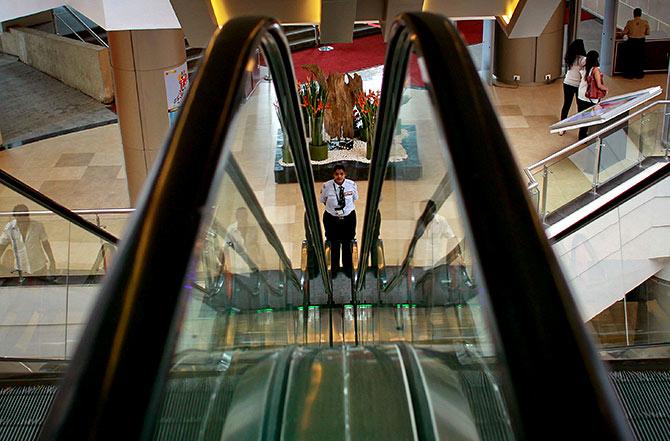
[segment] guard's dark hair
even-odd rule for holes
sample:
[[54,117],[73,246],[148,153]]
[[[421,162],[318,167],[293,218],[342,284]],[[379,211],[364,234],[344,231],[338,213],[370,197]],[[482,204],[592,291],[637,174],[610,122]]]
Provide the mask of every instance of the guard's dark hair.
[[586,75],[590,74],[591,69],[595,67],[599,67],[599,53],[596,51],[592,50],[587,53],[586,58],[586,63],[585,67]]
[[633,16],[636,17],[641,17],[642,15],[642,9],[640,8],[635,8],[633,12]]
[[332,174],[334,174],[337,170],[341,170],[346,173],[346,170],[343,164],[339,163],[337,164],[335,164],[332,169]]
[[[24,204],[17,204],[13,209],[13,213],[15,216],[28,216],[27,212],[29,211],[28,207]],[[16,214],[18,213],[24,213],[22,214]]]
[[568,47],[565,56],[564,60],[568,69],[571,67],[579,55],[586,56],[586,52],[583,40],[581,39],[575,39]]

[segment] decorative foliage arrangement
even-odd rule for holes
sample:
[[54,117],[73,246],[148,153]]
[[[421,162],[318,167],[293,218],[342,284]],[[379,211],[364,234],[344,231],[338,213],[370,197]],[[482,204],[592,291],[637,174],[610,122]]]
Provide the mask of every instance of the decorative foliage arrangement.
[[325,160],[328,156],[328,143],[324,141],[324,131],[333,138],[339,138],[340,143],[338,145],[342,146],[342,139],[353,139],[357,131],[356,127],[362,127],[359,133],[359,137],[368,143],[366,156],[370,157],[371,141],[375,129],[377,112],[379,104],[380,92],[371,90],[365,93],[362,87],[362,78],[357,74],[350,75],[346,74],[332,73],[326,76],[319,66],[311,64],[301,66],[310,73],[305,83],[298,83],[298,92],[305,119],[309,122],[310,138],[310,155],[312,160]]
[[325,111],[328,107],[328,90],[317,81],[309,77],[305,83],[298,83],[298,91],[302,106],[306,109],[310,118],[322,117]]
[[379,105],[380,93],[379,91],[370,90],[366,93],[362,91],[358,94],[355,105],[355,111],[358,119],[362,125],[363,131],[366,135],[365,141],[371,143],[375,131],[377,114]]

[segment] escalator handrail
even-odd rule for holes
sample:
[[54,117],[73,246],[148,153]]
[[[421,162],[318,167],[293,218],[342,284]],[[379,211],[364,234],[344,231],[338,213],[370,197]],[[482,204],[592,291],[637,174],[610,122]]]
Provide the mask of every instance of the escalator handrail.
[[120,241],[117,237],[93,223],[85,219],[80,215],[67,208],[1,169],[0,170],[0,182],[17,193],[47,209],[64,219],[88,232],[93,235],[105,241],[116,244]]
[[361,259],[360,267],[370,253],[369,228],[374,225],[389,152],[389,124],[395,125],[401,91],[388,88],[391,82],[402,85],[412,44],[420,54],[437,121],[445,140],[445,148],[462,209],[468,224],[473,250],[487,295],[483,312],[491,312],[495,319],[487,328],[492,335],[506,368],[501,370],[501,387],[506,398],[513,429],[521,439],[543,439],[549,427],[555,439],[568,438],[574,435],[574,428],[565,423],[566,413],[565,402],[570,402],[569,413],[589,422],[583,437],[622,440],[634,438],[593,343],[583,324],[570,290],[536,216],[499,122],[467,49],[454,26],[446,18],[426,13],[404,13],[396,20],[389,45],[384,75],[375,146],[371,166]]
[[625,202],[631,199],[666,178],[670,175],[670,163],[664,163],[661,167],[604,203],[581,218],[559,230],[551,227],[547,228],[547,234],[549,239],[552,243],[556,243],[569,236],[586,225],[592,222],[620,206]]
[[296,83],[291,54],[287,41],[280,27],[267,27],[266,36],[262,38],[266,57],[283,60],[281,64],[269,64],[270,72],[274,83],[285,91],[283,97],[278,94],[277,99],[282,110],[281,116],[284,120],[284,126],[287,131],[294,165],[306,212],[308,230],[307,237],[314,249],[324,288],[330,303],[333,302],[331,272],[326,270],[326,255],[322,232],[316,193],[314,183],[314,176],[305,133],[302,109],[298,97]]
[[[123,243],[90,317],[63,383],[41,434],[42,440],[98,439],[139,439],[153,432],[160,409],[162,387],[166,381],[179,331],[178,325],[186,313],[187,303],[181,292],[194,288],[184,283],[192,269],[192,255],[202,227],[211,217],[211,191],[222,179],[233,125],[243,99],[248,63],[259,46],[263,46],[278,90],[279,104],[283,112],[291,102],[287,118],[292,121],[290,134],[293,140],[302,140],[300,147],[306,152],[306,141],[302,135],[302,120],[295,122],[291,116],[299,112],[297,93],[293,83],[293,72],[288,45],[276,21],[265,17],[243,17],[231,20],[213,36],[195,80],[187,96],[178,119],[149,176],[139,199],[137,211],[129,226]],[[278,70],[285,70],[283,81],[278,81]],[[300,160],[296,146],[295,161]]]

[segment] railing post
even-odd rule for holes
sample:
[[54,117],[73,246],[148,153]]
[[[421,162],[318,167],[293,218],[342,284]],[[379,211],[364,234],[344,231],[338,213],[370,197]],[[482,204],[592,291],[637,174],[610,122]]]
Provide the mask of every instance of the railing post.
[[540,209],[540,217],[543,223],[546,223],[547,210],[546,209],[547,203],[548,181],[548,177],[549,173],[548,168],[545,164],[543,167],[543,179]]
[[596,153],[594,163],[594,170],[592,186],[592,193],[597,195],[597,188],[599,184],[599,170],[601,159],[602,142],[600,137],[596,137]]
[[639,137],[638,148],[639,152],[638,157],[638,167],[640,168],[642,167],[642,163],[645,157],[643,152],[644,150],[644,142],[645,144],[643,133],[644,135],[644,127],[649,122],[645,120],[645,115],[644,111],[640,114]]
[[[357,280],[358,270],[358,257],[359,259],[357,242],[354,238],[351,242],[349,246],[351,247],[352,261],[351,288],[351,299],[353,312],[354,328],[355,345],[358,345],[359,341],[358,334],[358,316],[357,318],[358,309],[356,291]],[[344,321],[342,325],[344,329]]]
[[303,296],[303,300],[302,304],[303,308],[303,343],[308,344],[308,326],[309,316],[310,294],[310,286],[309,263],[308,261],[309,255],[308,243],[305,239],[302,243],[301,252],[301,288]]

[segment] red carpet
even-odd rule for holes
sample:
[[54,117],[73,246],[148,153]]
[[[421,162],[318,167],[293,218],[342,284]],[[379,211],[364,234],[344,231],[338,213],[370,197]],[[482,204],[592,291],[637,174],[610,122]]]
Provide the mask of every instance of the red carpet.
[[[328,52],[321,52],[316,47],[299,51],[293,53],[293,61],[296,72],[297,81],[306,81],[307,72],[300,68],[303,64],[317,64],[326,74],[336,72],[345,73],[383,65],[386,51],[386,44],[383,40],[381,34],[354,39],[354,43],[344,43],[330,44],[335,50]],[[483,21],[476,20],[457,22],[457,27],[467,44],[477,44],[482,42]],[[418,66],[413,56],[410,65],[411,84],[415,86],[422,86],[423,84],[420,78]]]

